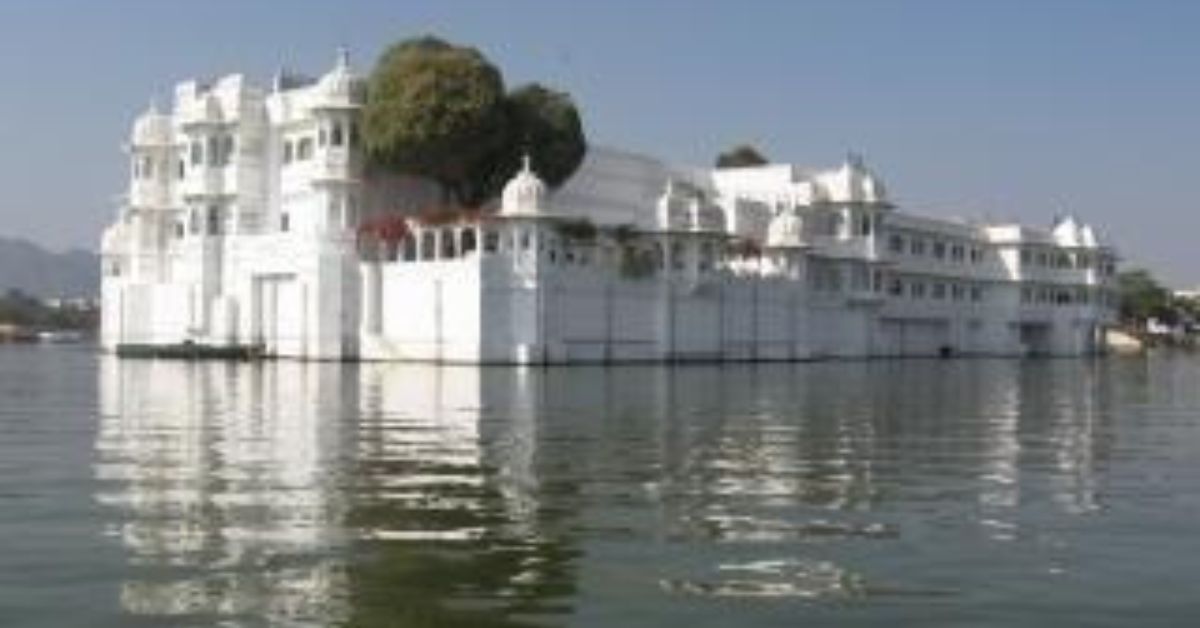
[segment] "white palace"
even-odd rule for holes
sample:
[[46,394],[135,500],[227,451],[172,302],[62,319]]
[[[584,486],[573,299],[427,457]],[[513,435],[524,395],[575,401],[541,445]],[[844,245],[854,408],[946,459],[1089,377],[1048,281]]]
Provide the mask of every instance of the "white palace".
[[[171,111],[148,110],[135,121],[128,146],[132,178],[118,218],[103,234],[102,344],[112,351],[176,347],[243,350],[258,355],[333,360],[412,360],[475,363],[559,363],[636,361],[795,360],[840,357],[967,355],[1079,355],[1100,351],[1102,330],[1113,320],[1115,252],[1087,225],[1065,216],[1048,229],[937,219],[904,213],[890,204],[881,181],[857,157],[827,171],[784,164],[714,170],[670,165],[646,156],[593,146],[578,171],[560,189],[548,190],[527,163],[490,208],[435,221],[417,211],[439,199],[433,185],[405,177],[365,174],[356,126],[365,87],[342,53],[334,68],[316,81],[280,76],[266,89],[232,74],[207,85],[192,81],[176,85]],[[364,241],[362,226],[385,220],[401,227],[393,239]]]

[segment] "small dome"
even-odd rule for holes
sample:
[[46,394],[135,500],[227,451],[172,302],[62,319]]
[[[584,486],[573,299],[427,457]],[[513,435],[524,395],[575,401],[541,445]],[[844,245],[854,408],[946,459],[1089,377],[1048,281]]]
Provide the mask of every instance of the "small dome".
[[803,237],[803,218],[793,209],[784,209],[775,216],[769,224],[766,242],[768,248],[794,248],[804,246]]
[[1071,216],[1067,216],[1058,222],[1053,229],[1052,233],[1056,243],[1061,246],[1079,246],[1082,244],[1081,239],[1080,227],[1076,220]]
[[835,202],[845,202],[875,204],[887,202],[884,185],[864,164],[861,156],[850,154],[839,169],[819,175],[826,199]]
[[357,106],[361,100],[359,87],[361,82],[350,66],[348,51],[343,48],[338,50],[338,57],[334,68],[319,79],[314,88],[315,99],[317,106],[327,106],[331,105],[347,107]]
[[523,168],[505,186],[502,193],[501,215],[530,215],[539,213],[543,209],[546,190],[546,186],[538,176],[531,169],[530,159],[527,154],[523,160]]
[[172,137],[171,118],[158,111],[156,105],[152,103],[149,109],[135,120],[131,136],[131,143],[135,146],[160,146],[172,144]]
[[1099,239],[1090,225],[1083,225],[1079,231],[1080,239],[1080,244],[1085,247],[1096,248],[1100,246]]

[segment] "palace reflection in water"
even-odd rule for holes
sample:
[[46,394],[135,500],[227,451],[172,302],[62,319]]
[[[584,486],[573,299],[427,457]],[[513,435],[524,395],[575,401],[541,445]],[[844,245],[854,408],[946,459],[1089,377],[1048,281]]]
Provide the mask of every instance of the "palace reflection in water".
[[[838,617],[838,602],[855,601],[849,621],[874,601],[929,596],[952,599],[991,589],[1009,568],[1053,574],[1071,570],[1079,550],[1062,522],[1104,509],[1103,471],[1112,446],[1110,364],[1084,361],[911,361],[753,366],[522,369],[285,362],[252,364],[104,360],[100,362],[101,414],[95,468],[108,534],[127,556],[119,602],[129,616],[176,619],[183,625],[393,625],[650,624],[657,620],[718,625],[740,620],[783,623],[798,610]],[[772,598],[771,605],[732,608],[720,601],[729,597]],[[1046,582],[1004,582],[1014,596]]]

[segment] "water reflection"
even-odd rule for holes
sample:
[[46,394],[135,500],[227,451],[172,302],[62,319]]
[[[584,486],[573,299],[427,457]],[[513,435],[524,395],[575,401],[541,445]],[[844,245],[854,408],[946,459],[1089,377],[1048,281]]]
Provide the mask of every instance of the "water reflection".
[[129,615],[177,618],[191,625],[543,625],[569,619],[602,626],[623,623],[628,608],[667,620],[684,616],[711,597],[767,597],[815,601],[958,594],[971,586],[959,563],[932,560],[942,547],[955,547],[961,560],[1052,559],[1055,570],[1069,569],[1069,539],[1052,532],[1054,518],[1085,516],[1105,509],[1103,472],[1111,445],[1112,387],[1103,362],[915,361],[667,368],[484,369],[397,365],[179,363],[106,359],[101,364],[96,473],[112,536],[127,552],[120,603]]

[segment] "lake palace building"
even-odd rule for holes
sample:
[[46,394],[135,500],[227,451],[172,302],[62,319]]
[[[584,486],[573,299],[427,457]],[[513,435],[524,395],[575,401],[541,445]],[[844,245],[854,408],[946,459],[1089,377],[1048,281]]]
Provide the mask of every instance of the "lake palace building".
[[830,170],[806,170],[786,163],[714,170],[676,166],[628,152],[592,146],[578,171],[556,191],[547,189],[528,162],[506,185],[498,202],[478,213],[428,215],[418,210],[438,204],[438,190],[426,181],[365,171],[357,126],[365,87],[343,52],[330,72],[314,81],[280,75],[268,89],[251,84],[236,74],[207,85],[192,81],[177,84],[169,112],[151,108],[135,120],[128,146],[132,169],[127,198],[102,238],[102,345],[111,350],[164,347],[241,348],[258,355],[333,360],[413,360],[473,363],[554,363],[646,361],[792,360],[837,357],[969,355],[1079,355],[1100,351],[1102,330],[1113,321],[1115,252],[1089,226],[1067,216],[1048,229],[936,219],[904,213],[891,206],[880,179],[854,156]]

